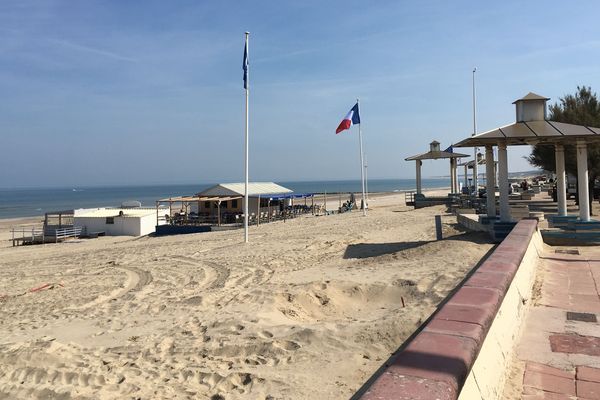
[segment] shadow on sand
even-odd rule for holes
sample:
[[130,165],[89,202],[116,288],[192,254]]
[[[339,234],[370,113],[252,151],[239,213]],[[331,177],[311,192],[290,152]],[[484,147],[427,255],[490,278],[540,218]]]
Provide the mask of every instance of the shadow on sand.
[[[344,259],[359,259],[375,257],[391,254],[406,250],[420,247],[427,244],[436,242],[436,240],[431,240],[427,241],[412,241],[402,242],[380,243],[361,243],[348,245],[343,256]],[[446,237],[440,241],[467,241],[478,244],[489,243],[489,239],[481,233],[471,232],[467,232]],[[456,225],[455,229],[460,231],[462,227]]]
[[390,254],[409,249],[416,248],[434,241],[415,241],[413,242],[380,243],[366,243],[352,244],[347,247],[343,257],[346,259],[358,259],[374,257]]

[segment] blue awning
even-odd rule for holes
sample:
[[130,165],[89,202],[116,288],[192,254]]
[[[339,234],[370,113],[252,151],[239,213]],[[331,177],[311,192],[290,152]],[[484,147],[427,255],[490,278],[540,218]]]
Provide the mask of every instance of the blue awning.
[[269,196],[269,200],[280,200],[298,198],[302,198],[313,197],[315,193],[294,193],[290,194],[285,194],[279,195]]

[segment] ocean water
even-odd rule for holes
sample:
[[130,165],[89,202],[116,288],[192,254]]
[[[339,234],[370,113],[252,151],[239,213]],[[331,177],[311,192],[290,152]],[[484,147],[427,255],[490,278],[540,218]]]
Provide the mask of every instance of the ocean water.
[[[10,218],[36,216],[42,215],[46,212],[86,208],[119,206],[122,202],[132,200],[140,201],[143,206],[155,207],[155,201],[159,199],[184,195],[193,195],[213,185],[214,184],[190,184],[188,185],[163,185],[59,188],[4,189],[0,188],[0,218]],[[343,180],[339,181],[320,181],[276,182],[298,193],[314,193],[361,192],[361,185],[359,180]],[[415,179],[369,179],[368,184],[368,192],[393,192],[415,190]],[[434,178],[422,180],[423,189],[450,187],[449,178]]]

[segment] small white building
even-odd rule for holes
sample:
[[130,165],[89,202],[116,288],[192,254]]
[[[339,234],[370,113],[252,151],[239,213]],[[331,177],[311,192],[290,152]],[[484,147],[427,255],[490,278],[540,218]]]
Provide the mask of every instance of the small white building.
[[[110,236],[142,236],[155,232],[157,221],[157,208],[96,208],[94,209],[80,209],[74,210],[73,225],[82,227],[85,233],[90,234],[102,232]],[[167,223],[163,220],[158,221],[159,224]],[[159,210],[164,215],[165,211]]]

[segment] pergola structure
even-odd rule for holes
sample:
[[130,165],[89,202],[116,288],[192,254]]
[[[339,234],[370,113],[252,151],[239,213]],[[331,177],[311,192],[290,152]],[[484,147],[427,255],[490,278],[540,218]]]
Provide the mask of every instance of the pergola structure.
[[175,202],[181,204],[181,207],[185,209],[187,214],[187,209],[190,203],[198,203],[198,210],[200,210],[200,203],[208,201],[209,202],[216,202],[217,206],[217,223],[220,227],[221,223],[221,217],[220,208],[221,202],[232,200],[241,199],[241,196],[179,196],[177,197],[172,197],[156,201],[157,223],[158,225],[159,213],[159,208],[161,204],[169,204],[169,216],[173,215],[172,214],[172,206]]
[[429,152],[409,157],[404,160],[407,161],[416,161],[416,193],[421,195],[422,191],[421,174],[422,160],[431,159],[450,159],[450,165],[451,191],[453,193],[458,193],[457,164],[457,158],[469,157],[468,155],[440,150],[440,143],[436,141],[430,142],[430,150]]
[[[579,217],[581,221],[586,222],[590,220],[589,200],[587,147],[588,143],[600,143],[600,128],[563,123],[547,120],[547,110],[546,103],[550,99],[530,92],[524,97],[513,102],[516,108],[516,123],[497,128],[465,139],[454,145],[458,147],[473,147],[482,146],[486,148],[486,160],[493,160],[493,145],[498,147],[498,177],[500,216],[500,221],[505,222],[511,221],[509,202],[509,188],[507,154],[507,146],[544,144],[553,145],[555,149],[557,184],[558,215],[563,217],[567,215],[566,192],[566,182],[564,148],[565,144],[576,144],[577,164],[577,176],[580,208]],[[487,211],[489,217],[496,217],[495,201],[494,196],[487,196]],[[486,163],[486,176],[494,177],[493,167],[494,163]],[[495,184],[495,179],[487,179],[487,192],[492,194]]]

